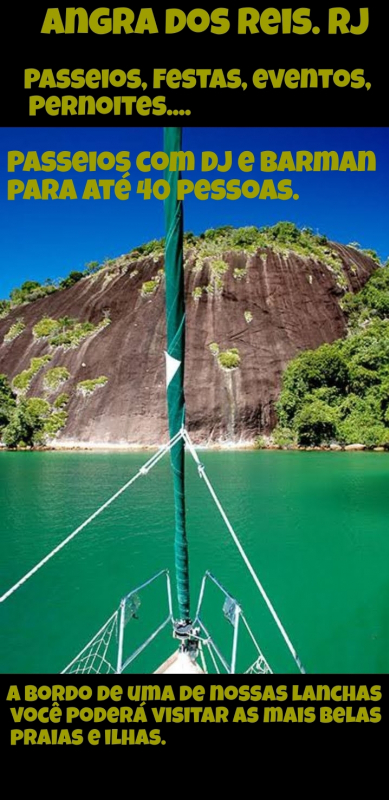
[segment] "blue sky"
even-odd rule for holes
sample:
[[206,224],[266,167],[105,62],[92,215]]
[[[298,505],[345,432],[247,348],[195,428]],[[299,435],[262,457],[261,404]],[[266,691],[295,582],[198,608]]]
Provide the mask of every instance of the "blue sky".
[[[1,155],[0,230],[2,263],[0,269],[0,297],[7,297],[11,289],[24,281],[64,278],[72,269],[82,269],[88,261],[101,261],[127,252],[137,245],[163,235],[163,203],[153,198],[147,202],[134,191],[138,180],[145,177],[132,166],[130,177],[133,189],[127,202],[114,199],[106,201],[83,200],[49,201],[15,199],[7,201],[7,178],[7,154],[7,150],[36,150],[39,155],[47,150],[92,151],[130,151],[133,165],[138,152],[162,150],[162,128],[4,128],[0,129]],[[362,246],[375,248],[384,260],[389,254],[388,214],[389,206],[389,165],[388,128],[184,128],[184,149],[193,151],[197,157],[203,150],[211,150],[222,156],[224,150],[232,150],[234,157],[244,150],[251,150],[258,158],[261,150],[283,151],[348,150],[373,150],[377,158],[377,172],[277,173],[261,175],[256,165],[250,175],[244,176],[234,167],[228,175],[213,172],[201,176],[199,170],[187,176],[193,180],[203,177],[250,178],[262,181],[265,176],[276,182],[291,177],[294,191],[299,194],[299,200],[251,200],[243,198],[233,201],[201,201],[190,195],[185,201],[185,229],[199,233],[208,228],[224,224],[261,226],[287,219],[301,226],[309,226],[340,242],[358,241]],[[114,177],[114,173],[24,173],[20,170],[14,175],[26,181],[30,178],[73,178],[77,189],[83,187],[88,177]],[[163,177],[163,173],[151,172],[153,180]]]

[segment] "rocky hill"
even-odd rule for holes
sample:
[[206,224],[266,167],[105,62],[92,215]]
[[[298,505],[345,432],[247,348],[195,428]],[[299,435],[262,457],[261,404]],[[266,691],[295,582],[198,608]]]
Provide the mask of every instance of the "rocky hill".
[[[290,225],[290,231],[273,234],[277,227],[259,232],[257,228],[208,230],[202,237],[187,236],[185,263],[187,316],[186,398],[188,427],[197,443],[250,442],[259,434],[269,433],[276,423],[274,404],[279,394],[282,370],[297,353],[340,338],[346,334],[346,319],[341,307],[344,291],[359,291],[378,265],[375,259],[353,247],[337,244]],[[162,443],[167,435],[164,364],[165,330],[165,309],[163,245],[157,243],[122,256],[71,286],[11,309],[0,321],[0,372],[8,375],[18,396],[45,398],[52,406],[60,394],[63,398],[55,406],[66,410],[54,441],[59,445],[146,445]]]

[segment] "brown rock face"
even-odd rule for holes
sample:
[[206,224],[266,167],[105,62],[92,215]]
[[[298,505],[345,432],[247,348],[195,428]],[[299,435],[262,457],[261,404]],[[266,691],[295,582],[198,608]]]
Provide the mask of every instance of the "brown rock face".
[[[346,331],[345,319],[339,303],[343,292],[339,287],[339,278],[326,264],[291,253],[287,258],[267,248],[252,254],[235,251],[219,254],[229,266],[222,278],[222,289],[210,275],[209,259],[205,258],[199,271],[191,269],[190,254],[186,273],[187,327],[186,390],[187,424],[196,443],[252,441],[258,434],[270,432],[276,421],[274,405],[279,393],[282,372],[288,362],[299,352],[342,337]],[[51,352],[53,356],[48,368],[66,366],[71,376],[62,388],[48,397],[52,401],[61,390],[70,394],[68,422],[57,438],[58,444],[158,444],[167,439],[165,395],[165,296],[163,278],[150,296],[142,296],[142,284],[152,279],[163,266],[163,258],[147,257],[135,263],[124,255],[111,266],[71,287],[16,309],[0,322],[0,372],[11,378],[30,366],[30,358]],[[111,324],[83,341],[76,349],[50,348],[46,340],[34,341],[32,326],[45,316],[57,319],[65,315],[94,323],[101,321],[104,312],[109,313]],[[347,282],[352,291],[360,290],[377,265],[364,254],[347,247],[331,244],[341,257]],[[224,371],[208,347],[215,342],[222,351],[237,347],[241,361],[237,369]],[[108,383],[86,398],[76,390],[77,382],[102,376],[108,377]],[[43,383],[46,367],[37,374],[30,385],[29,396],[46,396]],[[4,335],[18,318],[24,319],[25,329],[13,342],[3,343]],[[208,285],[212,288],[195,300],[192,294],[195,288]]]

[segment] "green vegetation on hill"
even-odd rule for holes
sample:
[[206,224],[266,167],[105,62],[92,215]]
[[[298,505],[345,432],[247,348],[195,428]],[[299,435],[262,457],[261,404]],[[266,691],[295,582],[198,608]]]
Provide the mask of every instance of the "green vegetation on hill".
[[359,443],[368,447],[389,446],[389,264],[377,270],[357,295],[346,294],[343,300],[343,307],[349,317],[350,331],[346,339],[323,345],[316,350],[304,352],[291,361],[284,372],[281,392],[277,406],[278,425],[274,432],[274,442],[284,445],[296,442],[301,445],[314,446],[336,442],[343,445]]
[[346,294],[342,300],[342,307],[349,319],[349,323],[352,328],[357,327],[370,321],[376,318],[384,319],[389,317],[389,264],[385,268],[377,269],[361,291],[356,294]]
[[44,317],[35,324],[33,328],[33,334],[35,339],[48,339],[50,346],[55,347],[63,347],[64,349],[75,348],[85,339],[110,324],[110,319],[105,317],[96,325],[90,322],[81,322],[77,319],[66,316],[58,319],[53,319],[48,317]]
[[70,373],[66,367],[57,366],[51,369],[46,372],[44,378],[44,388],[51,392],[56,391],[63,383],[67,381],[70,376]]
[[[52,403],[41,397],[28,397],[24,396],[32,379],[39,369],[47,363],[47,356],[40,359],[32,359],[30,369],[24,371],[14,378],[11,386],[5,375],[0,375],[0,441],[9,448],[19,448],[40,446],[45,444],[55,437],[60,430],[66,425],[68,414],[65,409],[70,399],[69,395],[61,392]],[[67,369],[63,367],[55,367],[45,373],[44,386],[51,392],[58,388],[70,375]],[[86,396],[92,395],[96,389],[103,387],[108,381],[107,376],[100,376],[96,378],[77,383],[77,391]],[[17,389],[18,395],[12,390]]]
[[77,391],[86,396],[91,395],[97,389],[104,386],[107,383],[108,379],[106,376],[99,376],[98,378],[85,380],[78,383],[77,386]]
[[57,333],[61,328],[61,324],[60,320],[53,319],[48,317],[44,317],[34,325],[32,330],[34,338],[39,339],[48,337]]
[[15,407],[9,417],[8,423],[2,431],[2,440],[5,445],[10,448],[19,447],[32,446],[41,442],[41,438],[43,434],[44,418],[41,414],[30,401],[23,398]]
[[103,264],[99,264],[99,262],[91,262],[85,265],[84,271],[71,271],[65,279],[59,279],[55,281],[49,278],[42,283],[35,281],[25,281],[22,285],[11,290],[9,299],[0,300],[0,318],[5,316],[15,307],[29,303],[60,290],[68,288],[76,283],[84,277],[88,276],[103,268],[107,262]]
[[17,397],[13,391],[5,375],[0,375],[0,438],[3,444],[10,448],[32,447],[44,444],[48,439],[53,438],[66,423],[67,413],[64,408],[68,401],[69,397],[63,394],[52,405],[45,399],[38,397],[27,398],[23,395]]
[[228,371],[236,369],[240,366],[241,358],[240,360],[239,350],[236,348],[232,348],[225,351],[219,352],[217,356],[218,363],[221,368]]
[[54,408],[59,410],[64,408],[66,406],[70,399],[69,394],[65,393],[60,393],[56,398],[54,401],[53,406]]
[[105,327],[110,323],[109,319],[104,318],[101,322],[96,325],[90,322],[76,322],[73,326],[68,328],[64,331],[56,334],[49,339],[49,344],[54,347],[62,347],[65,349],[75,348],[85,339]]
[[[338,252],[330,244],[326,236],[316,234],[309,228],[299,228],[292,222],[280,222],[275,225],[260,228],[253,226],[238,228],[231,226],[224,226],[214,229],[210,229],[197,236],[190,232],[184,233],[184,246],[186,251],[196,250],[197,259],[220,255],[224,252],[232,250],[239,251],[254,252],[260,248],[268,248],[285,255],[292,251],[303,256],[307,256],[320,260],[340,275],[342,270],[342,262]],[[157,255],[163,253],[164,238],[138,247],[129,254],[134,258],[143,257],[150,254]],[[219,259],[215,264],[222,267],[222,273],[229,267]],[[241,277],[238,273],[235,277]]]
[[44,434],[46,434],[49,439],[53,438],[65,425],[67,420],[68,415],[65,410],[61,409],[61,410],[52,411],[52,412],[47,418],[44,424]]
[[45,356],[32,358],[30,362],[30,367],[15,376],[12,382],[12,387],[17,391],[24,394],[28,390],[33,379],[43,366],[44,367],[51,359],[51,355],[43,355]]
[[8,423],[11,415],[16,405],[16,397],[9,384],[7,376],[3,374],[0,374],[0,432]]
[[141,291],[141,295],[145,297],[148,296],[152,295],[156,290],[158,287],[159,283],[154,277],[154,279],[147,281],[142,284]]
[[[186,253],[194,253],[195,257],[193,268],[199,270],[203,258],[212,256],[220,259],[213,262],[213,270],[214,277],[219,267],[219,272],[216,276],[220,283],[224,271],[229,267],[219,258],[222,253],[231,250],[254,252],[260,248],[269,248],[276,252],[285,255],[292,251],[302,256],[310,257],[325,264],[335,272],[339,286],[343,289],[347,288],[342,266],[342,262],[338,252],[329,242],[325,235],[315,234],[311,228],[304,227],[300,229],[292,222],[284,221],[271,226],[262,227],[252,226],[237,228],[229,225],[207,230],[199,236],[187,231],[184,235],[184,246]],[[25,281],[21,286],[11,291],[9,300],[0,300],[0,317],[4,317],[14,307],[31,302],[54,292],[71,287],[83,278],[93,275],[108,267],[114,266],[118,263],[123,265],[121,259],[107,259],[102,263],[95,261],[88,262],[83,271],[75,270],[71,271],[66,278],[54,281],[49,278],[42,284],[36,281]],[[133,276],[137,271],[132,269],[138,260],[151,255],[156,258],[164,254],[165,238],[136,246],[126,257]],[[372,249],[364,250],[355,242],[349,245],[379,262],[378,254]],[[234,277],[241,280],[246,274],[246,270],[237,268],[234,272]]]
[[18,319],[9,329],[4,336],[4,342],[6,343],[11,342],[19,336],[25,329],[25,325],[22,319]]
[[20,305],[38,299],[54,292],[57,288],[49,278],[43,285],[37,281],[26,281],[19,287],[13,289],[10,293],[10,299],[12,307]]

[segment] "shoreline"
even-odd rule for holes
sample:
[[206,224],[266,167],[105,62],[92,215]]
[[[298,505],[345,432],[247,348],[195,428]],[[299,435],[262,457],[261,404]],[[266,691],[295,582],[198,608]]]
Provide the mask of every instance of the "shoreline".
[[[306,446],[294,445],[282,446],[269,443],[260,447],[253,441],[242,441],[234,442],[228,441],[226,442],[215,442],[207,444],[194,444],[196,450],[219,452],[236,451],[263,452],[329,452],[333,453],[344,452],[348,453],[352,452],[389,453],[389,446],[378,446],[370,447],[357,443],[343,446],[336,444],[325,446]],[[35,447],[8,448],[0,444],[0,452],[83,452],[88,453],[109,452],[113,453],[146,452],[155,452],[164,447],[165,443],[151,444],[131,443],[114,443],[93,441],[89,442],[79,442],[73,441],[53,443]]]

